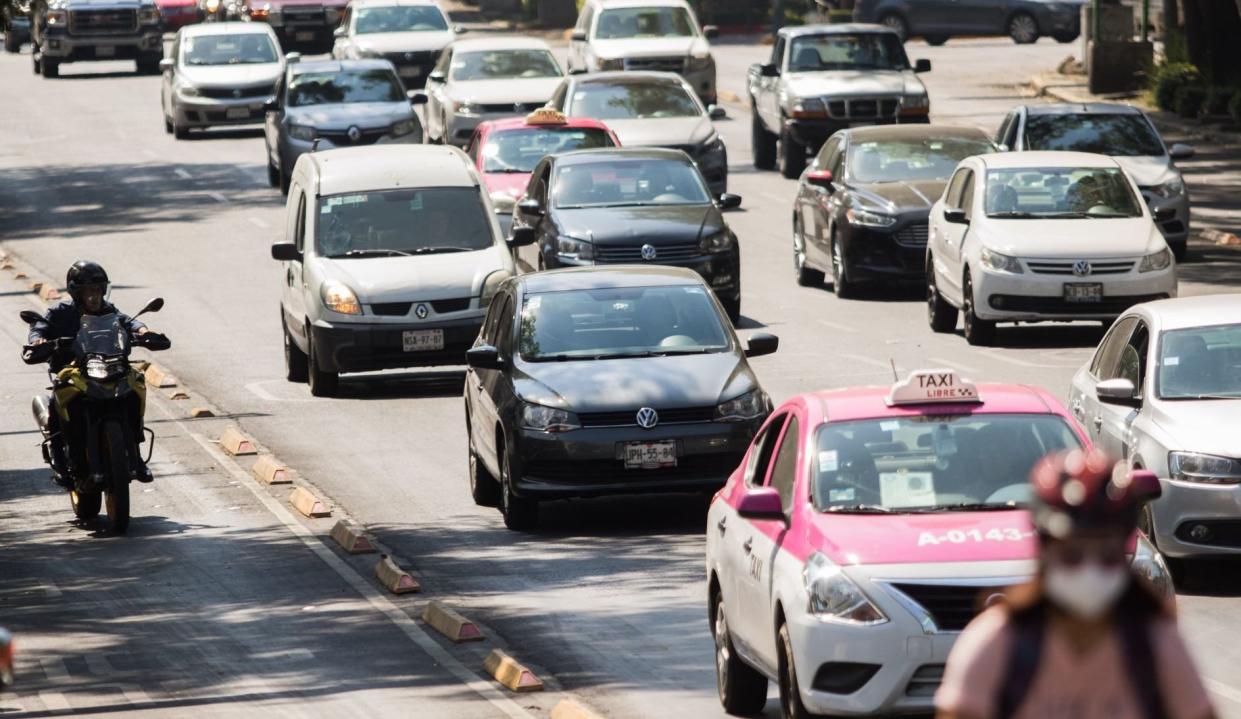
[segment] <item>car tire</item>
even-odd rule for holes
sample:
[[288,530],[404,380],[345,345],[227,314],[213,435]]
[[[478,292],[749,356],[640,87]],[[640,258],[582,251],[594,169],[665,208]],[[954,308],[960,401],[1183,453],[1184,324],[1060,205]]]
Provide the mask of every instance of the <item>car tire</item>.
[[753,162],[755,168],[761,170],[770,170],[775,169],[777,160],[777,150],[778,136],[768,131],[763,125],[758,113],[757,108],[752,106],[752,140]]
[[506,445],[501,440],[498,444],[497,454],[501,465],[501,497],[500,508],[506,528],[515,531],[529,531],[537,528],[539,506],[536,500],[515,495],[512,488],[513,481],[511,475],[509,456]]
[[782,622],[777,632],[778,668],[777,674],[781,714],[784,719],[810,719],[815,716],[808,711],[801,700],[795,664],[790,635],[786,624]]
[[270,187],[275,188],[279,188],[281,185],[281,171],[275,165],[270,158],[270,153],[268,154],[267,171],[267,179]]
[[59,63],[45,58],[40,61],[42,74],[44,78],[54,79],[59,77]]
[[929,46],[942,46],[949,40],[949,36],[945,35],[928,35],[923,37]]
[[833,236],[831,240],[832,266],[832,281],[834,294],[841,299],[850,299],[856,296],[856,286],[849,278],[849,269],[837,239]]
[[20,52],[21,43],[13,32],[9,31],[5,32],[4,43],[4,48],[5,52],[15,54]]
[[1074,42],[1080,37],[1080,33],[1059,33],[1053,34],[1053,39],[1057,42],[1063,44]]
[[1032,15],[1024,12],[1019,12],[1010,17],[1007,24],[1008,34],[1016,44],[1033,44],[1039,39],[1040,33],[1037,21]]
[[280,170],[278,179],[279,189],[282,195],[285,196],[289,195],[291,181],[291,177],[282,170]]
[[807,160],[806,153],[806,147],[795,139],[787,128],[782,131],[779,144],[780,148],[779,156],[780,160],[780,169],[782,176],[788,179],[798,179],[805,168]]
[[794,229],[793,246],[795,275],[798,285],[808,287],[818,287],[822,285],[825,279],[825,272],[809,267],[806,263],[806,259],[804,230],[800,216],[794,216]]
[[928,323],[934,333],[950,333],[954,331],[957,323],[959,313],[957,309],[946,301],[938,290],[933,268],[928,261],[927,280],[927,303]]
[[1173,253],[1176,263],[1182,263],[1187,259],[1188,251],[1187,242],[1180,242],[1182,243],[1171,244],[1170,247]]
[[339,386],[339,373],[324,370],[319,366],[314,345],[312,340],[309,345],[307,369],[307,377],[311,394],[316,397],[332,397],[337,393]]
[[968,343],[975,346],[989,346],[994,343],[996,332],[996,322],[978,318],[975,312],[975,299],[973,295],[972,280],[967,269],[963,284],[963,304],[962,313],[964,317],[964,336]]
[[471,497],[476,505],[491,508],[499,507],[501,503],[501,488],[499,483],[482,464],[478,457],[474,443],[470,417],[467,409],[466,418],[466,423],[468,447],[468,468]]
[[295,383],[303,383],[308,381],[309,370],[308,355],[298,348],[287,328],[282,312],[283,353],[286,370],[286,380]]
[[727,316],[735,328],[741,320],[741,302],[739,297],[735,299],[729,299],[721,298],[720,300]]
[[909,38],[909,31],[908,24],[904,17],[898,13],[889,13],[880,18],[879,24],[880,24],[896,32],[901,41],[904,42]]
[[179,124],[174,116],[172,121],[174,137],[178,140],[184,140],[188,138],[189,134],[189,128]]
[[735,651],[727,625],[722,592],[715,599],[712,627],[712,633],[716,648],[715,660],[718,696],[725,713],[736,716],[750,716],[762,712],[767,702],[768,681],[765,676],[744,662]]
[[173,134],[174,129],[172,121],[168,116],[164,116],[164,126],[166,134]]

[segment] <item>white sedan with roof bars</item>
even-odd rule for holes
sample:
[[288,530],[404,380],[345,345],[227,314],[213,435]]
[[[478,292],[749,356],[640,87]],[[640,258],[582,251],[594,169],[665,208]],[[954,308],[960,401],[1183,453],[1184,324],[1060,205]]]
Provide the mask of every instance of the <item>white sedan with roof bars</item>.
[[994,342],[997,322],[1100,320],[1108,323],[1136,303],[1177,296],[1177,283],[1174,256],[1154,222],[1165,209],[1149,210],[1132,179],[1114,159],[1099,155],[1065,152],[1030,152],[981,155],[964,159],[930,213],[927,258],[928,321],[935,332],[953,332],[959,312],[964,315],[964,336],[970,344],[985,345]]

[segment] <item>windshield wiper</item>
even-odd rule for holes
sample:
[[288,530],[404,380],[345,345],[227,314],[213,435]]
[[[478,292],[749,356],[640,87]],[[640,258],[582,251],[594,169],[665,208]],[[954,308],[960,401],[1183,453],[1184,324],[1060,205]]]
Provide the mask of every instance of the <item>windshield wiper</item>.
[[1167,397],[1161,397],[1161,399],[1170,400],[1232,400],[1241,399],[1241,394],[1197,394],[1195,395],[1183,395]]
[[924,507],[916,507],[904,508],[909,511],[924,512],[976,511],[997,511],[1021,509],[1015,502],[996,503],[978,502],[976,503],[960,503],[940,505]]
[[988,217],[999,218],[1031,218],[1039,216],[1027,211],[1014,211],[1001,211],[988,213]]
[[472,251],[476,248],[471,248],[456,246],[432,246],[430,247],[423,247],[415,249],[408,253],[402,253],[405,254],[418,255],[457,252],[465,252]]
[[704,348],[684,349],[679,349],[657,350],[652,353],[657,356],[674,356],[679,355],[706,354],[716,350],[712,348],[702,347]]
[[892,513],[893,510],[879,505],[861,504],[841,506],[828,507],[825,512],[832,513]]
[[352,249],[343,253],[329,256],[330,259],[357,257],[390,256],[414,256],[408,252],[392,249]]
[[609,353],[593,355],[589,358],[596,360],[603,360],[625,358],[635,358],[656,356],[656,353],[649,351],[641,351],[639,352]]

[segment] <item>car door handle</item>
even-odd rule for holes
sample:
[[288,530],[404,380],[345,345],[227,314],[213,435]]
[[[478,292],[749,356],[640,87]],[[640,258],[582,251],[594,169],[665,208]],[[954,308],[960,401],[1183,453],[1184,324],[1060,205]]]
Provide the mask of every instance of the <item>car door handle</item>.
[[743,543],[742,548],[746,554],[750,554],[752,549],[753,539],[749,538]]
[[716,525],[718,531],[722,536],[726,531],[726,515],[718,521]]

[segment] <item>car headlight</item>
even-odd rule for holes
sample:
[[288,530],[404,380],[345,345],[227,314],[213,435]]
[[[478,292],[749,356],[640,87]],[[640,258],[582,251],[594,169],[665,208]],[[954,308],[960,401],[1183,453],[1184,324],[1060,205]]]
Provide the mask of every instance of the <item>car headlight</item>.
[[289,134],[292,138],[305,141],[312,141],[317,137],[317,133],[314,127],[310,126],[291,124],[289,127]]
[[845,575],[842,569],[821,553],[816,552],[809,557],[803,572],[803,578],[809,597],[809,612],[825,620],[847,624],[862,625],[874,625],[888,622],[887,617],[871,602],[857,585]]
[[733,422],[745,421],[761,417],[770,411],[770,402],[766,393],[760,389],[756,389],[717,405],[715,416],[715,421]]
[[45,18],[46,25],[49,27],[62,27],[67,26],[67,12],[62,10],[51,10],[46,13]]
[[1186,192],[1186,186],[1182,177],[1178,175],[1172,179],[1166,182],[1151,188],[1151,191],[1156,195],[1162,198],[1169,198],[1183,196]]
[[564,432],[580,428],[580,424],[575,414],[566,410],[530,403],[522,402],[520,420],[522,428],[527,429],[552,433]]
[[1138,536],[1135,552],[1131,559],[1131,567],[1135,574],[1146,580],[1159,595],[1166,600],[1170,601],[1174,599],[1175,593],[1173,578],[1163,558],[1148,539],[1144,536]]
[[199,89],[195,86],[188,84],[181,84],[178,89],[179,94],[186,97],[196,97],[200,95]]
[[410,134],[414,132],[416,126],[412,119],[394,123],[392,126],[390,132],[393,136],[402,136]]
[[1166,248],[1158,252],[1144,256],[1139,267],[1139,272],[1146,272],[1166,269],[1171,265],[1173,256],[1171,251]]
[[1211,484],[1241,484],[1241,460],[1199,453],[1174,451],[1169,453],[1168,464],[1172,480]]
[[161,21],[161,13],[157,7],[150,7],[148,8],[140,8],[138,15],[139,24],[159,24]]
[[87,359],[86,368],[86,373],[89,378],[102,380],[109,376],[109,372],[107,364],[101,358],[95,357]]
[[501,285],[511,276],[507,270],[498,270],[488,275],[484,281],[480,297],[480,308],[487,308]]
[[1023,271],[1020,263],[1017,258],[1005,255],[991,250],[985,247],[981,247],[979,256],[981,264],[988,269],[998,272],[1004,272],[1016,274],[1021,274]]
[[625,62],[623,58],[598,58],[597,61],[599,71],[620,71],[625,69]]
[[822,100],[816,98],[797,99],[792,104],[790,113],[793,118],[802,119],[825,118],[827,114],[826,106]]
[[339,282],[327,281],[321,287],[321,296],[324,306],[337,313],[352,315],[362,315],[362,310],[356,295],[350,288]]
[[914,95],[905,95],[902,99],[901,105],[903,109],[920,109],[929,108],[930,103],[928,95],[924,94],[918,94]]
[[481,107],[468,101],[455,101],[452,106],[455,113],[459,115],[476,115],[481,114]]
[[377,58],[381,57],[382,53],[373,47],[365,45],[359,45],[355,47],[358,58]]
[[713,59],[709,51],[705,50],[697,53],[691,54],[687,61],[687,69],[692,71],[703,70],[713,66]]
[[570,260],[593,260],[593,244],[587,241],[570,237],[560,237],[557,241],[557,254],[559,258]]
[[852,208],[846,211],[846,217],[850,224],[871,227],[890,227],[896,223],[897,218],[894,216],[859,208]]
[[732,237],[726,229],[704,238],[700,242],[700,251],[704,253],[724,253],[732,250],[735,245]]

